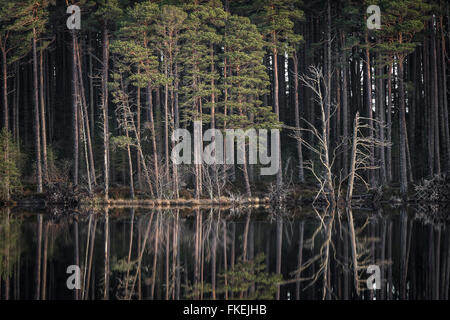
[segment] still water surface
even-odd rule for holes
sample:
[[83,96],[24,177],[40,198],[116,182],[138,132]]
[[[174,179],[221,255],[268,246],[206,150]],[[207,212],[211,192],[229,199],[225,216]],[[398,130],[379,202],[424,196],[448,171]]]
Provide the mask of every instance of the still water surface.
[[[56,216],[49,212],[33,212],[22,209],[2,208],[0,212],[1,299],[225,299],[448,299],[450,274],[450,233],[448,224],[432,222],[412,208],[406,208],[372,211],[348,211],[322,212],[309,209],[294,213],[269,212],[265,209],[227,210],[212,209],[184,210],[162,210],[137,208],[105,209],[100,212],[67,213]],[[380,282],[371,282],[378,290],[368,290],[366,279],[372,275],[367,272],[368,265],[375,265],[375,276],[379,267]],[[70,265],[80,266],[79,279],[76,273],[65,273]],[[67,286],[69,276],[69,284],[80,284],[80,290],[70,290]]]

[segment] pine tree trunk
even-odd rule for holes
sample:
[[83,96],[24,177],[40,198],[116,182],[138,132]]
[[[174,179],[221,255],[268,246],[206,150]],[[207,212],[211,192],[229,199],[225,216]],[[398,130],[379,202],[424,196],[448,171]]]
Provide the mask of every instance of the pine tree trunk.
[[341,30],[341,50],[342,80],[342,128],[343,132],[342,133],[344,140],[344,147],[342,160],[342,164],[344,171],[345,176],[348,172],[349,168],[348,159],[348,144],[347,140],[349,136],[349,117],[348,94],[348,63],[345,50],[344,51],[345,41],[345,33]]
[[352,143],[352,148],[349,175],[350,173],[349,179],[346,197],[347,204],[350,205],[352,198],[353,193],[354,183],[356,172],[356,168],[357,146],[357,138],[359,123],[359,114],[358,112],[355,116]]
[[[131,153],[130,144],[127,143],[127,147],[128,163],[129,168],[130,186],[130,195],[131,199],[134,199],[135,197],[134,185],[133,174],[133,163]],[[129,132],[127,123],[126,125],[125,123],[126,129],[125,128],[127,140],[128,142],[129,136]]]
[[[272,50],[273,72],[274,92],[273,94],[274,106],[277,122],[280,118],[279,101],[279,94],[278,71],[278,56],[277,49],[275,46]],[[277,149],[279,161],[279,170],[277,173],[277,179],[276,177],[277,184],[277,188],[280,189],[283,183],[282,178],[282,169],[281,146],[279,142],[278,151]],[[273,37],[273,44],[275,44],[275,34]]]
[[436,42],[435,31],[432,35],[431,46],[431,50],[432,56],[431,63],[431,67],[433,71],[432,88],[432,99],[433,111],[432,124],[434,128],[434,152],[435,150],[434,159],[434,163],[437,175],[441,174],[440,160],[439,121],[439,102],[438,98],[439,96],[438,89],[439,85],[438,81],[437,60],[437,55]]
[[[330,137],[330,122],[331,116],[330,118],[331,112],[331,80],[332,74],[331,70],[332,66],[331,53],[331,46],[332,42],[331,35],[331,7],[330,0],[327,0],[327,29],[326,52],[326,84],[328,89],[326,96],[326,116],[328,120],[326,124],[326,131],[327,137]],[[329,146],[330,140],[328,140],[327,149]]]
[[[159,197],[159,185],[160,181],[159,174],[158,151],[157,147],[156,138],[155,126],[153,113],[153,109],[152,90],[149,84],[147,87],[147,102],[149,110],[150,129],[151,131],[153,151],[153,156],[155,176],[155,186],[156,196]],[[145,159],[141,159],[142,161],[142,165],[144,165],[144,163]]]
[[[165,165],[165,173],[167,181],[169,181],[170,168],[169,165],[169,115],[168,98],[169,92],[168,87],[168,83],[166,82],[164,89],[164,143]],[[168,64],[167,59],[169,58],[165,56],[164,59],[164,70],[165,78],[168,82]]]
[[387,68],[388,68],[387,73],[388,71],[387,80],[387,114],[386,112],[387,118],[387,142],[388,144],[386,150],[386,165],[387,181],[388,183],[392,182],[393,177],[392,166],[392,145],[391,147],[392,139],[392,78],[393,70],[392,59]]
[[72,30],[72,84],[72,117],[73,151],[73,184],[78,186],[79,164],[79,144],[78,121],[78,112],[77,83],[77,71],[76,46],[76,34],[74,30]]
[[80,52],[80,47],[76,41],[77,46],[76,49],[77,58],[78,84],[78,90],[80,99],[82,103],[81,107],[84,114],[83,118],[81,120],[85,129],[85,136],[86,134],[85,144],[87,144],[87,150],[89,157],[88,156],[90,180],[92,181],[93,185],[96,185],[95,168],[93,153],[92,141],[91,136],[91,128],[88,116],[87,102],[84,88],[84,84],[82,70]]
[[35,141],[36,163],[36,168],[37,190],[38,194],[43,192],[42,181],[41,146],[40,133],[40,122],[39,109],[38,78],[37,44],[36,46],[37,39],[37,35],[36,30],[37,29],[33,28],[33,38],[32,42],[33,50],[33,82],[34,104],[34,129]]
[[[300,129],[300,118],[299,103],[298,80],[299,75],[298,74],[298,61],[297,52],[294,52],[293,57],[293,65],[294,71],[293,75],[294,79],[294,96],[295,118],[295,123],[298,134],[301,134]],[[301,141],[297,138],[297,151],[299,171],[298,176],[301,183],[305,182],[304,174],[303,161],[302,145]]]
[[[446,63],[446,45],[444,33],[444,28],[443,17],[441,14],[440,21],[441,43],[441,52],[440,56],[441,60],[441,79],[440,84],[441,82],[442,90],[443,102],[442,107],[444,111],[444,124],[445,140],[447,155],[447,171],[450,171],[450,141],[449,118],[448,111],[447,76],[447,67],[448,63]],[[447,5],[448,10],[449,5]]]
[[[7,69],[7,57],[6,50],[4,49],[2,50],[3,62],[3,105],[4,105],[3,109],[3,113],[4,119],[3,127],[8,133],[9,129],[9,118],[8,99],[8,95],[7,76],[8,78]],[[5,164],[8,162],[9,152],[9,148],[8,144],[10,139],[7,137],[6,141],[5,152],[3,156]],[[6,185],[6,200],[10,200],[10,184],[7,180]],[[7,171],[5,179],[9,180],[9,174]]]
[[[138,85],[136,95],[136,107],[137,105],[136,115],[137,119],[136,120],[136,136],[139,141],[140,141],[141,131],[141,89]],[[142,189],[143,184],[142,183],[142,169],[141,160],[139,156],[138,151],[136,151],[137,165],[137,173],[138,185],[139,189]],[[138,76],[140,73],[140,69],[138,66]]]
[[[369,48],[368,30],[366,28],[365,35],[365,42],[366,46],[365,51],[365,82],[364,80],[365,85],[366,101],[367,113],[369,129],[369,137],[373,139],[373,120],[372,97],[372,88],[371,65],[371,58]],[[374,167],[374,147],[372,143],[370,146],[370,160],[369,158],[370,167]],[[374,170],[369,170],[368,174],[369,176],[369,181],[371,186],[374,186],[376,182],[375,181]]]
[[3,127],[7,130],[9,130],[9,118],[8,99],[8,87],[7,80],[8,76],[7,63],[7,55],[6,48],[2,48],[2,60],[3,82]]
[[[48,170],[47,147],[46,112],[45,104],[44,87],[44,66],[43,55],[44,51],[41,47],[40,54],[40,71],[39,75],[40,87],[40,108],[41,124],[42,146],[42,153],[43,171],[44,179],[47,183],[49,181]],[[42,46],[42,41],[41,44]]]
[[103,35],[102,58],[103,63],[102,86],[102,95],[103,127],[103,131],[104,171],[104,181],[105,199],[108,200],[109,194],[109,133],[109,126],[108,103],[108,80],[109,58],[109,38],[106,23],[103,28]]
[[[378,137],[380,141],[385,141],[385,126],[384,128],[385,122],[385,100],[383,80],[383,69],[381,66],[377,66],[377,83],[376,90],[377,94],[378,108],[377,112],[379,124],[378,127]],[[380,166],[380,176],[381,182],[380,180],[382,186],[386,185],[387,179],[386,171],[385,152],[385,147],[381,146],[379,149],[380,153],[379,152]]]
[[[89,98],[90,104],[89,102],[90,108],[90,126],[94,136],[94,127],[95,129],[94,122],[94,89],[93,76],[94,78],[93,71],[93,61],[92,56],[93,55],[89,54]],[[90,32],[89,36],[88,47],[88,52],[91,53],[93,49],[92,46],[92,36]]]
[[399,137],[400,159],[400,190],[403,195],[406,195],[407,191],[408,183],[407,170],[406,147],[407,140],[406,137],[406,122],[405,101],[404,74],[404,68],[403,64],[404,62],[404,58],[400,56],[398,59],[398,77],[399,99],[399,121],[400,133]]

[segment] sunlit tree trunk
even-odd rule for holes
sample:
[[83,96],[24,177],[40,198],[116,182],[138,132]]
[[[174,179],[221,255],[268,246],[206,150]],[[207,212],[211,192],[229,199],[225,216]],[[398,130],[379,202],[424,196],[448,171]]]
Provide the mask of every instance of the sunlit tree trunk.
[[[300,112],[299,107],[298,76],[299,78],[298,69],[298,58],[297,53],[298,52],[294,51],[293,58],[293,66],[294,70],[293,74],[294,80],[294,95],[295,121],[296,129],[299,130],[300,128]],[[299,171],[298,172],[299,182],[304,183],[305,181],[303,163],[303,158],[302,145],[301,141],[297,139],[297,151]]]
[[[40,85],[39,89],[40,93],[40,113],[41,121],[40,125],[41,129],[42,145],[42,156],[43,170],[44,180],[48,183],[49,178],[48,171],[47,147],[47,140],[46,117],[46,108],[45,104],[44,85],[44,63],[43,59],[44,51],[41,47],[40,52],[40,60],[39,64],[40,68],[39,79]],[[43,45],[41,40],[41,46]]]
[[102,56],[103,67],[102,76],[102,100],[103,122],[103,146],[104,176],[104,180],[105,200],[108,200],[109,194],[109,140],[109,126],[108,103],[108,81],[109,59],[109,39],[108,30],[106,24],[103,27],[103,33]]

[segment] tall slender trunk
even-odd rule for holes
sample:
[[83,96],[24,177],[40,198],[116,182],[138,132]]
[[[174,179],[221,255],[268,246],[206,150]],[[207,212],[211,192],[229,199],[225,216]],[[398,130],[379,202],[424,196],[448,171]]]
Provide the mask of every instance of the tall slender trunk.
[[342,135],[344,139],[344,149],[342,159],[342,164],[344,171],[345,176],[348,172],[349,168],[348,157],[348,147],[349,127],[349,117],[348,94],[348,66],[347,55],[344,47],[345,45],[345,33],[341,30],[341,49],[342,79]]
[[392,78],[393,70],[392,59],[388,66],[387,83],[387,91],[388,89],[387,98],[387,111],[386,115],[387,119],[387,142],[388,144],[386,150],[386,165],[387,181],[388,183],[392,182],[393,177],[392,174],[392,148],[391,144],[392,138]]
[[80,46],[78,45],[78,41],[76,41],[77,66],[78,78],[78,83],[80,103],[82,110],[83,116],[81,120],[83,124],[84,129],[84,133],[86,136],[84,140],[87,145],[88,161],[90,179],[94,185],[96,185],[95,168],[93,153],[92,141],[91,136],[91,128],[93,128],[89,121],[86,97],[85,93],[83,77],[82,71],[80,51]]
[[76,50],[76,34],[74,30],[72,30],[72,77],[72,127],[73,149],[73,184],[78,186],[79,164],[79,149],[78,116],[77,87],[77,68],[76,64],[77,62],[75,50]]
[[[298,58],[297,53],[295,50],[292,58],[293,60],[293,64],[294,90],[294,97],[295,119],[295,123],[298,134],[301,134],[300,127],[300,118],[299,103],[298,80],[299,75],[298,74]],[[302,145],[301,140],[297,139],[297,147],[298,165],[299,169],[298,176],[301,183],[305,182],[303,163],[303,158]]]
[[[276,116],[276,120],[279,121],[280,117],[279,100],[279,92],[278,69],[278,49],[275,47],[276,43],[276,36],[273,32],[272,41],[274,46],[272,50],[273,74],[273,86],[274,90],[273,95],[274,108]],[[278,151],[277,149],[279,161],[279,170],[276,178],[277,188],[281,188],[283,182],[282,179],[282,170],[281,145],[279,140],[278,147]]]
[[[448,105],[447,82],[447,68],[448,62],[446,62],[446,45],[444,33],[444,23],[443,21],[444,19],[442,15],[440,17],[440,24],[441,46],[441,52],[440,56],[441,60],[441,79],[440,83],[441,83],[443,102],[442,107],[444,115],[444,122],[445,142],[447,154],[447,171],[450,171],[450,135],[449,124]],[[448,10],[449,5],[447,5]]]
[[398,77],[399,99],[399,121],[400,133],[399,137],[400,159],[400,190],[403,195],[406,195],[407,191],[408,183],[407,170],[406,147],[407,142],[406,135],[406,121],[405,100],[404,75],[404,67],[403,65],[404,61],[404,57],[400,56],[398,59]]
[[[365,53],[365,81],[366,101],[367,113],[369,130],[369,134],[370,138],[373,138],[373,120],[372,97],[372,88],[371,65],[371,58],[369,48],[370,43],[368,36],[368,31],[366,28],[365,35],[365,46],[366,44]],[[370,146],[370,157],[369,162],[371,167],[374,167],[374,147],[372,143]],[[369,170],[369,181],[371,186],[375,186],[375,181],[374,170]]]
[[[164,106],[164,113],[165,119],[164,123],[165,135],[164,133],[165,141],[165,145],[164,143],[165,149],[165,169],[166,179],[169,180],[169,173],[170,169],[169,164],[169,130],[168,97],[168,83],[167,81],[165,85]],[[168,79],[168,65],[167,58],[169,57],[164,57],[164,68],[165,78]]]
[[[3,64],[2,62],[3,68],[3,122],[3,127],[8,133],[9,129],[9,118],[8,99],[8,95],[7,76],[8,78],[7,69],[7,55],[6,50],[4,47],[2,50]],[[9,174],[10,173],[6,172],[6,178],[5,176],[6,184],[6,200],[10,200],[10,191]],[[6,139],[6,143],[4,156],[3,157],[6,164],[9,156],[9,148],[8,144],[10,139]]]
[[[141,133],[141,87],[137,86],[136,97],[136,108],[137,106],[136,113],[136,136],[139,141],[140,141]],[[139,156],[139,154],[138,153],[136,157],[137,159],[137,173],[138,185],[139,189],[142,189],[143,184],[142,183],[142,169],[141,160]],[[138,66],[138,70],[137,71],[139,75],[140,73],[140,69]]]
[[[376,89],[378,105],[377,108],[377,117],[379,122],[378,127],[378,137],[380,141],[385,141],[385,100],[383,76],[383,69],[381,66],[377,66],[377,70]],[[380,182],[383,186],[387,183],[386,166],[385,147],[381,146],[379,149],[380,169]]]
[[[93,70],[93,60],[92,55],[93,54],[89,54],[89,97],[90,115],[90,126],[94,132],[94,91]],[[93,50],[92,45],[92,36],[90,32],[89,34],[88,47],[88,51],[89,53]]]
[[[147,102],[149,110],[148,111],[150,123],[150,127],[152,139],[153,155],[154,168],[155,176],[155,188],[156,196],[159,197],[159,185],[160,181],[159,174],[158,152],[156,140],[156,136],[154,119],[153,112],[152,89],[149,84],[147,87]],[[145,165],[144,161],[146,159],[142,159],[142,164]]]
[[109,58],[109,39],[108,30],[106,24],[103,27],[103,35],[102,58],[103,65],[102,84],[102,100],[103,122],[103,149],[104,153],[103,157],[104,163],[104,180],[105,200],[108,200],[109,192],[109,126],[108,103],[108,80]]
[[[47,147],[47,141],[46,118],[45,98],[44,91],[44,64],[43,57],[44,51],[42,47],[40,50],[40,71],[39,75],[40,85],[40,108],[41,124],[42,152],[43,172],[45,181],[48,182],[49,180],[48,170]],[[41,46],[43,45],[41,40]]]
[[441,173],[440,158],[440,147],[439,124],[439,94],[438,90],[439,86],[438,78],[437,61],[436,36],[435,32],[433,31],[431,42],[432,59],[431,60],[431,67],[433,71],[432,88],[432,103],[433,107],[432,118],[432,124],[434,128],[434,149],[435,153],[434,158],[436,173],[439,174]]
[[[215,130],[216,126],[215,121],[215,112],[216,104],[215,106],[216,101],[215,94],[215,81],[214,77],[211,77],[211,84],[210,82],[211,88],[211,130]],[[220,190],[218,180],[218,175],[215,156],[216,152],[214,147],[214,151],[213,158],[214,156],[213,173],[213,178],[214,182],[217,187],[217,192],[219,197],[221,196],[220,194]],[[214,49],[214,45],[210,45],[211,68],[211,75],[215,75]],[[213,134],[211,138],[211,142],[215,144],[215,135]]]
[[3,85],[3,127],[7,130],[9,130],[9,118],[8,99],[8,85],[7,80],[8,76],[7,61],[7,53],[6,48],[2,48],[2,57]]
[[359,114],[357,111],[357,113],[354,120],[354,124],[351,155],[350,168],[349,175],[350,173],[347,192],[346,198],[347,204],[350,204],[351,200],[352,200],[353,188],[356,172],[356,168],[357,146],[357,138],[359,123]]
[[[131,199],[134,199],[135,195],[134,187],[133,170],[133,163],[131,153],[131,148],[129,143],[127,143],[126,147],[127,151],[128,161],[129,172],[130,186],[130,195]],[[125,132],[127,139],[128,142],[130,137],[129,134],[128,122],[129,120],[127,119],[135,116],[130,112],[130,107],[128,104],[128,99],[127,102],[127,109],[124,114],[124,120]],[[125,89],[122,83],[122,89],[125,90]]]
[[330,0],[327,0],[327,29],[326,52],[326,84],[328,89],[326,97],[326,115],[328,120],[326,126],[327,136],[331,135],[330,134],[330,129],[331,99],[331,79],[332,75],[331,68],[332,68],[331,51],[332,38],[331,37],[331,5]]
[[14,129],[15,127],[14,134],[14,138],[17,144],[18,141],[19,143],[20,137],[20,128],[19,121],[20,117],[19,113],[20,107],[20,93],[21,95],[20,86],[20,77],[21,79],[20,72],[20,63],[16,61],[16,76],[15,95],[14,116]]
[[37,33],[35,28],[33,28],[33,38],[32,42],[33,52],[33,82],[34,104],[34,128],[35,142],[36,164],[36,170],[37,190],[38,194],[43,192],[42,181],[42,175],[41,152],[40,127],[39,105],[38,82],[38,70],[37,63],[38,65],[37,56]]

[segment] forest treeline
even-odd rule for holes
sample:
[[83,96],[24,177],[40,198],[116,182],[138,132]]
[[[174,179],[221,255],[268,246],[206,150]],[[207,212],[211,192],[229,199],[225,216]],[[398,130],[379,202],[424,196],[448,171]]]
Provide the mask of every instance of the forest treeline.
[[[1,99],[2,121],[0,173],[2,198],[7,199],[30,184],[41,194],[49,184],[63,183],[84,188],[91,194],[102,194],[107,200],[112,186],[128,186],[130,198],[145,194],[154,198],[176,198],[186,196],[186,189],[193,189],[195,197],[219,197],[228,192],[251,194],[268,188],[272,182],[279,191],[292,182],[311,186],[318,181],[321,189],[339,198],[342,184],[362,183],[371,188],[396,185],[404,195],[412,182],[450,170],[450,147],[447,84],[448,71],[449,7],[447,1],[393,0],[354,1],[350,0],[331,1],[327,0],[302,1],[289,0],[221,1],[181,0],[177,1],[85,0],[78,1],[0,0]],[[169,158],[176,142],[170,137],[176,127],[192,130],[194,121],[202,121],[204,130],[281,128],[281,169],[275,177],[259,175],[255,165],[191,165],[176,166]],[[372,30],[367,27],[369,5],[379,5],[381,14],[381,28]],[[68,29],[69,5],[77,5],[81,10],[81,29]]]

